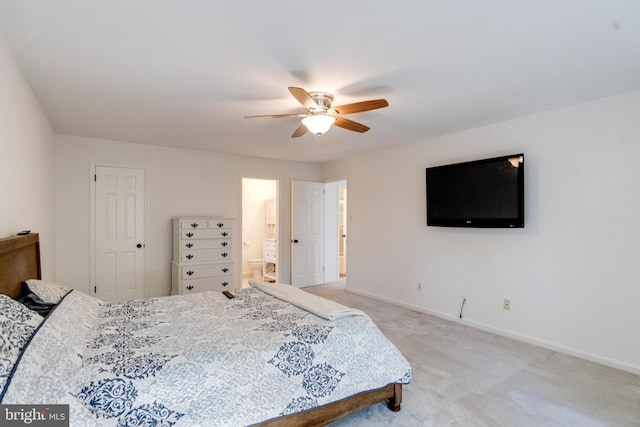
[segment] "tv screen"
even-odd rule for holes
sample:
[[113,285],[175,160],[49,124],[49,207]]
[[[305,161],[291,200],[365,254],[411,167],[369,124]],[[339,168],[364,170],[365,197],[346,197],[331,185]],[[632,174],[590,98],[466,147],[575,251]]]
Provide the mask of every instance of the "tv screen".
[[426,190],[427,226],[465,227],[524,228],[524,154],[514,154],[506,156],[427,168],[426,173]]

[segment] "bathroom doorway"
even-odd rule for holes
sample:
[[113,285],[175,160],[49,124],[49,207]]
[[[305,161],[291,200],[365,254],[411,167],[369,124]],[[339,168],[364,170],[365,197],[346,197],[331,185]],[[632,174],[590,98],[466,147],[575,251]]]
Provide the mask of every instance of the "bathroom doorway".
[[325,182],[324,187],[325,196],[324,201],[324,226],[325,230],[324,245],[324,279],[325,283],[331,283],[343,280],[346,286],[347,267],[347,240],[348,232],[347,227],[348,223],[347,202],[347,180]]
[[338,183],[339,187],[339,198],[338,202],[339,212],[339,227],[338,231],[339,247],[339,276],[341,279],[346,278],[347,273],[346,266],[346,250],[347,228],[347,181],[341,181]]
[[278,233],[278,180],[248,178],[242,177],[242,186],[242,281],[243,287],[248,286],[248,280],[252,278],[262,281],[278,282],[278,243],[277,239]]

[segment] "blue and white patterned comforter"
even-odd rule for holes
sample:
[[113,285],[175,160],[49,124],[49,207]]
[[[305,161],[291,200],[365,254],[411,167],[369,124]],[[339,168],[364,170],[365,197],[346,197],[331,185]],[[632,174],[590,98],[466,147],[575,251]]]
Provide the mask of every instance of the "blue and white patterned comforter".
[[236,291],[236,299],[229,299],[216,292],[133,301],[124,303],[106,303],[77,291],[72,291],[46,319],[25,350],[11,378],[2,403],[69,404],[71,425],[138,426],[144,425],[183,426],[236,426],[247,425],[312,408],[364,391],[376,389],[391,383],[408,384],[411,380],[411,368],[400,352],[386,338],[367,316],[344,317],[333,321],[325,320],[255,289]]

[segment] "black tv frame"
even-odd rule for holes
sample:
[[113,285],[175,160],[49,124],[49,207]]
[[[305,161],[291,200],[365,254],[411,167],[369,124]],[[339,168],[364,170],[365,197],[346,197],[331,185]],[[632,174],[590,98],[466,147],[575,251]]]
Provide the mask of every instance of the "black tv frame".
[[[514,154],[490,158],[471,161],[444,165],[426,168],[426,200],[427,226],[454,227],[489,228],[523,228],[525,223],[524,190],[524,153]],[[429,188],[430,174],[437,170],[463,168],[473,165],[504,162],[515,158],[521,159],[518,169],[517,180],[517,215],[514,217],[504,218],[486,217],[482,218],[466,217],[449,217],[435,218],[432,214],[431,210],[432,202],[430,199]]]

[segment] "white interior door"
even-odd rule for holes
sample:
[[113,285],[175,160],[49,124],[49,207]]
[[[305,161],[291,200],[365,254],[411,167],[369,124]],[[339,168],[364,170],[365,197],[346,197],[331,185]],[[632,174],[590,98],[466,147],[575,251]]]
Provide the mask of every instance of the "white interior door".
[[95,248],[95,275],[94,290],[96,297],[109,301],[123,301],[144,297],[144,171],[140,169],[114,167],[96,166],[94,178],[95,188],[94,234]]
[[292,227],[291,258],[292,272],[291,276],[292,284],[297,287],[302,287],[320,284],[324,283],[323,257],[324,253],[324,184],[315,182],[292,181]]

